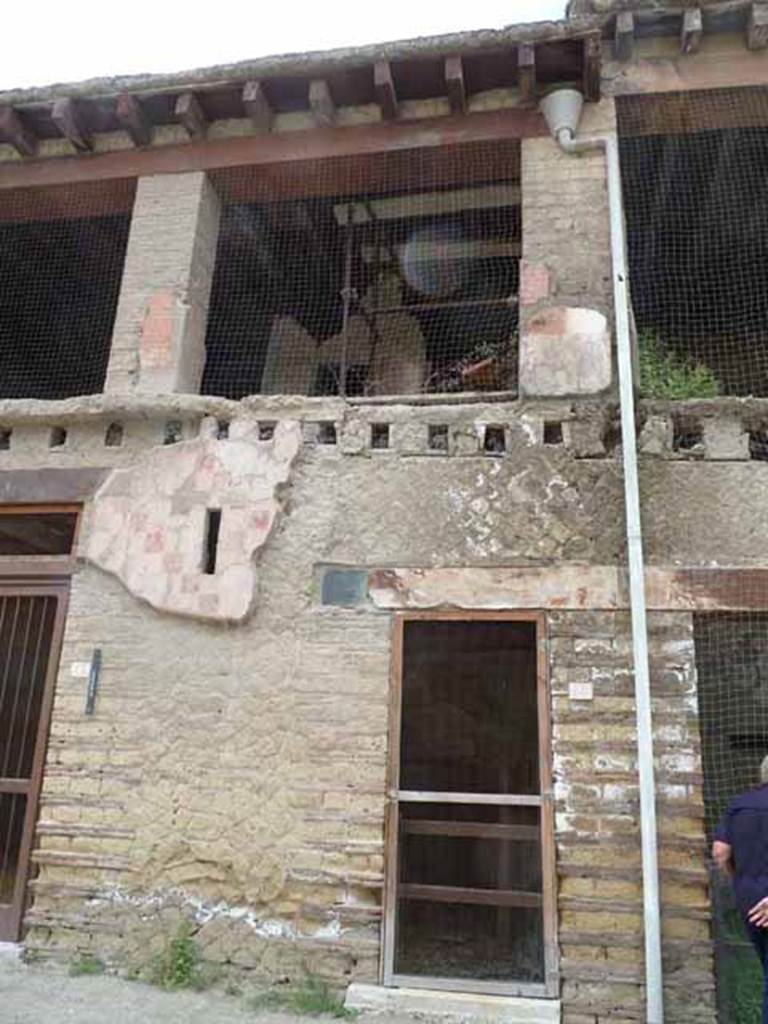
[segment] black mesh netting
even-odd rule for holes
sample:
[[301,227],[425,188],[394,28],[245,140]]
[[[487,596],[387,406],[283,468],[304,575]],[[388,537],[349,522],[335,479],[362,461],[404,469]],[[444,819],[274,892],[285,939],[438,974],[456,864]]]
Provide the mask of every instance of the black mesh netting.
[[104,381],[128,235],[134,190],[133,180],[83,185],[9,190],[0,194],[0,397],[56,399],[102,391]]
[[673,398],[768,394],[768,196],[763,185],[768,158],[768,90],[743,89],[620,98],[617,102],[624,197],[627,221],[632,300],[638,329],[643,390],[652,397]]
[[516,141],[340,158],[221,171],[213,176],[224,203],[209,316],[203,392],[237,398],[250,393],[344,394],[348,396],[484,390],[512,390],[516,386],[518,265],[520,250],[519,148]]

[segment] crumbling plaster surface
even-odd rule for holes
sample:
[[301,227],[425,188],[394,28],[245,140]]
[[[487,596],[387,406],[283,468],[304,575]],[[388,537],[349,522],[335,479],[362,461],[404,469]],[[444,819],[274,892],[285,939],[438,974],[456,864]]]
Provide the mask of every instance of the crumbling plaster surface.
[[[95,495],[90,512],[83,553],[89,561],[118,577],[134,596],[144,599],[158,610],[220,621],[241,621],[250,611],[255,591],[256,555],[263,549],[280,511],[279,488],[287,483],[301,444],[301,429],[298,421],[285,420],[276,425],[272,440],[259,440],[259,424],[245,419],[233,422],[229,439],[216,438],[216,420],[205,420],[197,439],[148,449],[130,468],[114,469]],[[215,574],[202,572],[207,512],[210,508],[222,511]]]

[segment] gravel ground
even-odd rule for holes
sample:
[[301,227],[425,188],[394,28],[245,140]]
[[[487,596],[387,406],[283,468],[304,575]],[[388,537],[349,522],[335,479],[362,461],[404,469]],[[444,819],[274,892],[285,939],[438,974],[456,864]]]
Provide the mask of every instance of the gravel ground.
[[[285,1013],[268,1013],[249,1011],[244,997],[237,998],[214,992],[166,992],[147,985],[110,976],[70,976],[63,971],[0,961],[0,1024],[247,1024],[307,1024],[312,1020],[331,1022],[333,1018],[308,1018]],[[363,1024],[412,1024],[412,1018],[382,1014],[362,1016],[356,1019]]]

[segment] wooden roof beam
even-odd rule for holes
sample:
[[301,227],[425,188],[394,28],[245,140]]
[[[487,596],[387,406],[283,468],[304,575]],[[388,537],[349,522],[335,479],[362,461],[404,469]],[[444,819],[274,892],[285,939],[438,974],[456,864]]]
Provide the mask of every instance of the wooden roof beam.
[[90,152],[93,148],[93,141],[91,133],[86,126],[80,110],[75,100],[71,98],[63,98],[55,101],[52,108],[51,117],[61,134],[70,141],[76,150],[80,152]]
[[135,147],[141,147],[149,145],[152,140],[152,125],[142,108],[137,96],[127,93],[118,96],[116,104],[116,116],[123,129],[128,133]]
[[309,89],[309,104],[315,123],[319,127],[328,127],[334,124],[336,116],[336,109],[328,83],[323,79],[317,79],[310,82]]
[[265,134],[270,131],[273,117],[273,112],[265,92],[263,84],[259,81],[254,80],[245,83],[243,88],[242,99],[243,106],[255,129],[260,134]]
[[747,21],[747,48],[752,51],[768,48],[768,3],[751,3]]
[[689,8],[683,12],[680,45],[681,53],[686,54],[691,54],[696,53],[699,49],[703,32],[703,24],[701,10],[700,8]]
[[583,39],[583,93],[586,101],[599,101],[601,94],[601,38],[599,33],[591,33]]
[[392,120],[397,117],[398,109],[398,102],[390,62],[386,60],[379,60],[374,63],[374,87],[377,100],[383,119]]
[[17,150],[18,154],[24,157],[33,157],[37,153],[38,140],[30,130],[23,122],[17,112],[10,105],[0,106],[0,136]]
[[444,68],[445,79],[450,108],[453,114],[465,114],[467,110],[467,98],[463,72],[463,64],[461,56],[446,56]]
[[632,11],[621,11],[616,15],[614,38],[614,55],[616,60],[623,62],[632,61],[634,46],[634,36],[635,26],[634,15]]
[[187,92],[180,95],[176,101],[174,113],[176,117],[185,129],[191,139],[201,139],[206,137],[209,121],[197,98],[193,92]]
[[528,43],[518,44],[517,52],[518,72],[518,85],[522,103],[533,106],[537,103],[538,92],[536,76],[535,51],[535,45]]

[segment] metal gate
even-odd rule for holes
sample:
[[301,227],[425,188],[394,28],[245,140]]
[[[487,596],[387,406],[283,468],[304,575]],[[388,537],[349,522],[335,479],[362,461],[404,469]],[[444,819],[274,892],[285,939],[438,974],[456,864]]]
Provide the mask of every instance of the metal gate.
[[66,581],[38,583],[0,581],[0,941],[18,940],[25,898],[54,687],[65,614],[68,588]]

